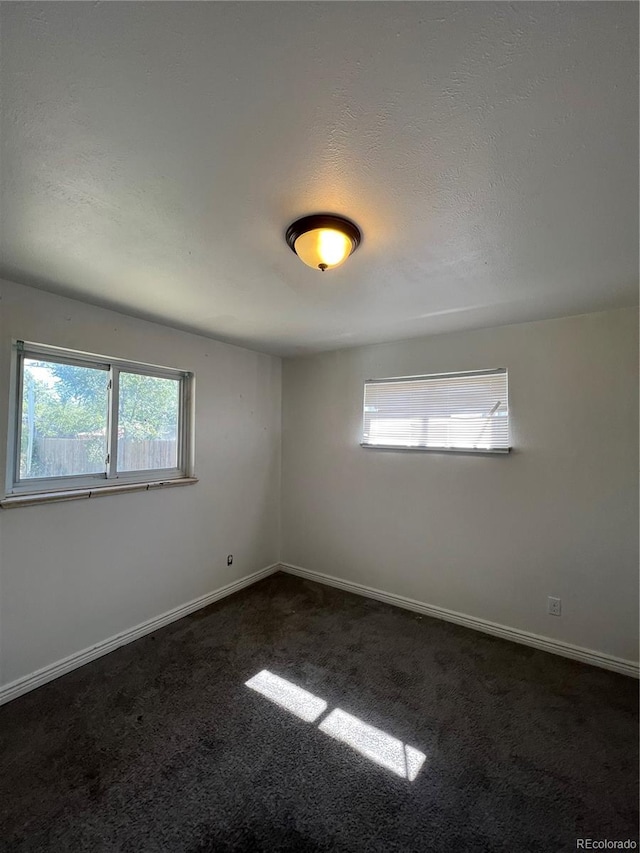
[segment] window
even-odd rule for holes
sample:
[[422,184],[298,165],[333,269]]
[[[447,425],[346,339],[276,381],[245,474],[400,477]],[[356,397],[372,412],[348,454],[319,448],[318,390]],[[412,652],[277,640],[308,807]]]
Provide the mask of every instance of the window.
[[509,452],[509,426],[507,370],[491,370],[412,377],[369,380],[364,385],[363,435],[362,446],[367,447],[454,451]]
[[10,432],[10,494],[14,495],[101,488],[118,485],[150,484],[186,478],[190,475],[189,444],[192,376],[186,372],[80,353],[19,341],[16,346],[16,368],[12,410],[15,417]]

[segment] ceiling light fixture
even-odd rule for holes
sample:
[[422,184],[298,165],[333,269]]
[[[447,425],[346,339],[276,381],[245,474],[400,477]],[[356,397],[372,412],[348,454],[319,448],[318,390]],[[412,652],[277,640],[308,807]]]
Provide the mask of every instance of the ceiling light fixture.
[[329,214],[316,214],[301,218],[290,225],[286,233],[286,242],[295,254],[308,266],[323,271],[340,266],[355,250],[361,242],[361,232],[355,224],[345,218]]

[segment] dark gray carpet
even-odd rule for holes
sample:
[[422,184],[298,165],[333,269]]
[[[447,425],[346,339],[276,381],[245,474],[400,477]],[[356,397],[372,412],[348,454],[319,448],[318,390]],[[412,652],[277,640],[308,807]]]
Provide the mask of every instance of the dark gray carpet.
[[[0,709],[0,844],[3,851],[165,851],[191,853],[218,851],[506,851],[575,851],[577,837],[636,840],[638,833],[638,686],[636,681],[279,573],[258,584],[46,685]],[[337,707],[422,751],[427,758],[414,782],[401,777],[319,730],[319,721],[307,723],[243,685],[263,668],[277,674]]]

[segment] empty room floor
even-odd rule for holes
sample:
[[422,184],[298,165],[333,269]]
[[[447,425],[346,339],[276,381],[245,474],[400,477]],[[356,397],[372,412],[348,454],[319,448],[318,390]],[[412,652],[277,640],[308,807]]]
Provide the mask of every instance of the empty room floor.
[[576,838],[637,839],[638,685],[634,680],[280,573],[114,652],[0,708],[0,849],[10,851],[161,851],[196,853],[215,851],[559,851],[576,850]]

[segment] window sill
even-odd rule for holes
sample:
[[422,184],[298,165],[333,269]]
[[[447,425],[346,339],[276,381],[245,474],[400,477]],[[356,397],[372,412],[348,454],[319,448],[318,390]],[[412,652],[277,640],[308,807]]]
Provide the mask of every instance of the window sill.
[[0,508],[7,509],[49,503],[100,497],[112,494],[154,490],[162,488],[191,485],[197,483],[198,479],[194,477],[184,477],[179,479],[128,484],[117,484],[91,488],[61,491],[13,495],[8,496],[0,501]]

